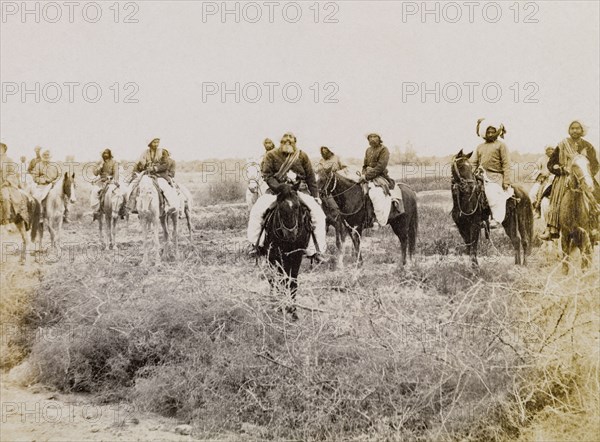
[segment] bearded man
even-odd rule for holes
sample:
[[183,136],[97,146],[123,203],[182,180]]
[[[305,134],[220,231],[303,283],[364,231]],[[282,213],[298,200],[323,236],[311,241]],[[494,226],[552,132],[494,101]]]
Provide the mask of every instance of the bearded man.
[[[369,145],[365,153],[361,177],[361,182],[367,182],[368,189],[367,193],[372,203],[374,213],[379,225],[383,226],[387,224],[391,217],[395,217],[403,213],[403,206],[397,199],[399,195],[393,200],[390,192],[395,188],[395,183],[393,179],[389,177],[387,168],[390,156],[389,149],[382,142],[380,135],[376,133],[369,133],[367,137]],[[369,222],[367,227],[371,227],[370,216],[368,216]],[[392,212],[392,203],[396,208]]]
[[[263,178],[269,187],[269,191],[257,199],[250,212],[247,234],[248,240],[253,248],[250,256],[256,256],[260,252],[255,247],[260,238],[265,214],[271,205],[276,201],[278,193],[288,191],[292,182],[298,180],[305,183],[310,194],[298,192],[298,196],[304,205],[310,210],[312,225],[317,244],[315,246],[312,234],[305,254],[320,263],[325,262],[323,254],[326,249],[326,217],[321,207],[315,175],[308,155],[296,147],[297,138],[291,133],[287,133],[282,136],[280,148],[268,151],[261,165]],[[279,177],[285,162],[287,170],[283,176]]]
[[136,164],[135,171],[139,173],[136,177],[135,173],[132,178],[128,198],[127,206],[131,211],[131,213],[137,214],[136,205],[139,181],[144,172],[155,179],[165,198],[165,212],[167,212],[172,208],[177,210],[179,204],[177,192],[169,183],[166,179],[157,175],[161,167],[164,163],[163,156],[163,149],[159,148],[160,138],[154,138],[148,145],[148,149],[145,150]]

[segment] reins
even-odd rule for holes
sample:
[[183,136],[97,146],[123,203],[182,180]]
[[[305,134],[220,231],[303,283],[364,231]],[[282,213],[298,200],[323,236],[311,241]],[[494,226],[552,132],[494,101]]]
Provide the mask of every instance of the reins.
[[[453,170],[456,176],[453,176],[453,181],[452,186],[458,190],[458,194],[456,198],[456,202],[459,210],[459,216],[469,217],[475,214],[479,209],[480,198],[479,197],[477,181],[476,179],[467,179],[461,176],[457,164],[456,158],[453,162]],[[468,197],[468,201],[471,201],[474,195],[478,195],[477,196],[475,207],[472,211],[468,212],[464,211],[461,205],[459,197],[461,193],[463,194],[467,193],[467,188],[473,184],[475,185],[472,188]]]
[[[335,172],[331,172],[324,188],[324,195],[328,197],[336,198],[354,189],[355,187],[360,185],[360,183],[354,183],[346,189],[338,193],[334,194],[332,193],[337,187],[338,180]],[[355,214],[361,211],[364,207],[366,202],[366,198],[362,194],[361,203],[358,209],[353,212],[343,212],[339,209],[339,214],[345,216],[350,216]],[[329,192],[327,189],[333,179],[333,187]]]

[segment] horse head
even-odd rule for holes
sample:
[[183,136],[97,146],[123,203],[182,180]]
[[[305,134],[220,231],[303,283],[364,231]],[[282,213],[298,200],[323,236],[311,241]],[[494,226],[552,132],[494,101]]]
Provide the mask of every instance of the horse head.
[[259,179],[257,178],[250,178],[248,184],[248,190],[253,193],[257,193],[259,190]]
[[277,196],[276,205],[274,215],[274,223],[273,227],[276,232],[276,236],[287,242],[294,242],[298,240],[303,229],[302,220],[303,210],[306,210],[302,204],[298,195],[299,182],[286,186]]
[[67,198],[70,203],[76,203],[77,199],[75,189],[76,189],[75,176],[75,172],[70,176],[66,171],[63,178],[62,189],[63,195]]
[[468,181],[474,181],[474,178],[472,166],[470,162],[470,159],[473,153],[464,154],[462,148],[454,157],[452,161],[452,174],[453,182],[458,183]]
[[592,190],[594,186],[593,179],[590,169],[590,164],[588,158],[584,155],[578,154],[573,157],[570,168],[571,180],[572,185],[576,188],[580,188],[588,190]]

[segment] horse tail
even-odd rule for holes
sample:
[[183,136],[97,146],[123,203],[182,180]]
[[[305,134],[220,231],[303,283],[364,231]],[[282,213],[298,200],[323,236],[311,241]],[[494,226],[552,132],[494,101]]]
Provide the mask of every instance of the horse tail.
[[415,251],[418,231],[418,217],[417,196],[413,189],[407,185],[407,191],[402,192],[406,207],[405,207],[408,220],[408,248],[409,256],[413,256]]
[[416,241],[418,232],[418,209],[415,200],[414,213],[410,219],[408,229],[408,247],[410,256],[414,255],[416,245]]
[[28,210],[31,222],[31,240],[35,241],[40,230],[41,226],[41,204],[37,200],[33,199],[28,203]]
[[516,214],[519,232],[523,240],[524,238],[530,249],[524,252],[528,253],[531,249],[533,238],[534,222],[532,205],[531,200],[525,191],[521,191],[519,197],[520,201],[516,206]]

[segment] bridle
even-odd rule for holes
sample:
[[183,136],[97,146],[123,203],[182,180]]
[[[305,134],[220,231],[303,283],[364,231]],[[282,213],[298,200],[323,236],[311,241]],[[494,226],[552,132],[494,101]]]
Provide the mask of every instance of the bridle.
[[[248,191],[249,189],[251,193],[261,195],[262,193],[260,187],[260,183],[258,179],[256,178],[250,178],[248,184]],[[250,184],[254,182],[255,184],[256,182],[256,186],[253,191],[253,189],[251,189]]]
[[[354,189],[355,187],[360,185],[360,183],[354,183],[346,189],[338,193],[334,194],[333,191],[337,188],[338,180],[336,172],[331,171],[328,176],[328,178],[323,189],[323,195],[327,197],[335,198],[340,196]],[[352,212],[346,213],[340,210],[338,214],[345,216],[350,216],[355,214],[361,211],[364,207],[367,199],[363,196],[361,200],[361,204],[358,209]],[[331,190],[327,190],[333,179],[333,184]]]
[[[286,226],[284,221],[281,217],[281,214],[278,206],[271,212],[268,218],[265,222],[266,226],[268,222],[272,222],[273,230],[273,236],[280,241],[296,241],[300,233],[299,228],[300,219],[303,215],[302,210],[302,204],[298,204],[296,211],[297,217],[296,215],[294,225],[290,227]],[[290,240],[289,234],[293,237]]]
[[[453,173],[452,187],[453,193],[457,192],[456,201],[459,212],[459,216],[463,217],[467,217],[475,214],[479,209],[480,200],[479,196],[477,180],[472,178],[468,179],[461,176],[458,166],[459,159],[454,158],[452,165]],[[468,193],[468,199],[469,203],[475,195],[476,199],[476,203],[474,209],[469,212],[465,212],[461,206],[459,195],[462,194],[464,195]],[[466,158],[465,161],[469,161]]]

